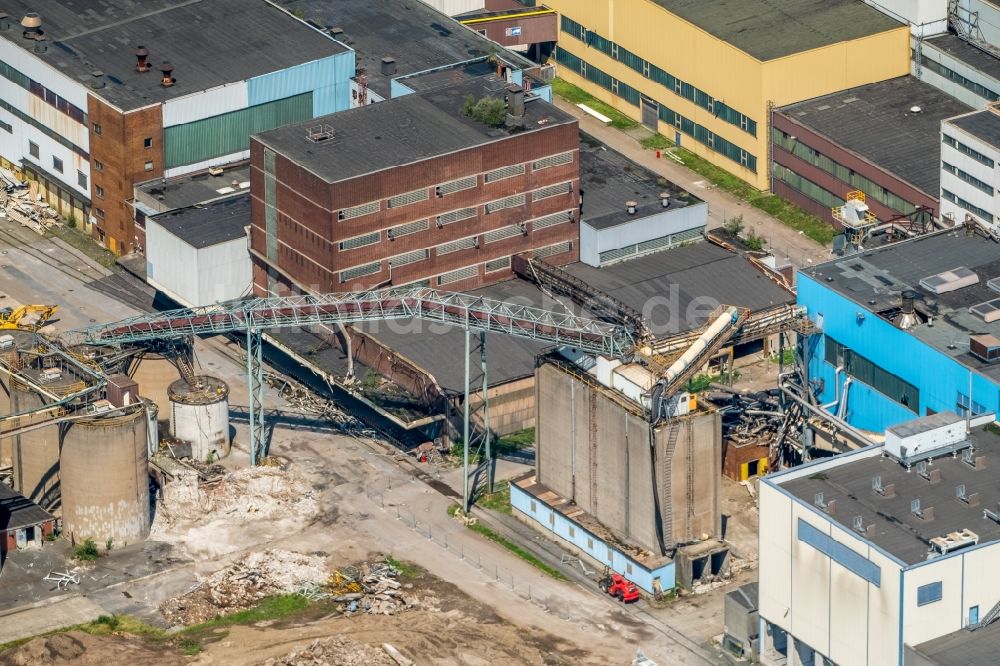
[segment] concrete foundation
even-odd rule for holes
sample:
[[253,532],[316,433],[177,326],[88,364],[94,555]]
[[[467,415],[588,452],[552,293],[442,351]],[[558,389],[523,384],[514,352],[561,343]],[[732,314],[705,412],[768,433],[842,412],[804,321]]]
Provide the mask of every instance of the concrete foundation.
[[141,540],[148,536],[150,524],[149,482],[147,448],[147,415],[145,407],[140,404],[128,414],[73,422],[65,432],[60,460],[63,531],[75,544],[90,538],[103,547],[110,539],[116,545],[121,546]]
[[695,412],[651,429],[639,406],[613,390],[607,389],[590,376],[574,372],[560,364],[544,363],[536,370],[535,381],[537,408],[536,442],[538,482],[569,499],[621,538],[655,552],[664,552],[678,544],[720,535],[719,472],[721,465],[721,420],[716,412]]

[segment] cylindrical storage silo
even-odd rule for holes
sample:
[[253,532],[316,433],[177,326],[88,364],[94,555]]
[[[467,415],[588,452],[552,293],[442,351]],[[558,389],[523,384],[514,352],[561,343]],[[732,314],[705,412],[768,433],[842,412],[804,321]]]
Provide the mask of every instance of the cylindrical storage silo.
[[199,376],[195,386],[190,385],[183,379],[177,380],[169,386],[168,392],[171,430],[174,437],[191,443],[193,459],[204,461],[221,458],[230,453],[228,387],[222,380],[207,376]]
[[[14,436],[12,456],[15,490],[48,510],[58,507],[59,492],[59,441],[60,429],[58,424],[47,426]],[[58,376],[41,377],[43,371],[30,368],[22,368],[22,374],[59,397],[82,391],[86,384],[67,369],[62,369]],[[39,409],[49,402],[28,385],[14,378],[11,388],[12,413],[22,413]]]
[[[19,369],[20,365],[18,349],[33,347],[36,333],[14,329],[2,329],[0,333],[0,362],[7,368],[14,370]],[[0,417],[7,416],[13,413],[11,401],[9,397],[10,380],[6,373],[0,373],[0,402]],[[0,438],[0,468],[11,467],[12,461],[13,437],[8,437]]]
[[118,547],[147,538],[150,527],[149,480],[147,446],[147,413],[144,405],[139,403],[126,413],[103,417],[97,416],[71,423],[65,431],[60,459],[62,496],[62,530],[75,544],[90,538],[103,547],[109,539]]

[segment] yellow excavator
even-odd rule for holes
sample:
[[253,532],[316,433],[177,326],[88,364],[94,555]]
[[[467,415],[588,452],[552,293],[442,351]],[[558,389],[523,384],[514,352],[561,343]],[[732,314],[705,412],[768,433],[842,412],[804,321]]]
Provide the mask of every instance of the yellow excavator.
[[9,329],[17,329],[33,331],[39,331],[58,310],[58,306],[50,305],[24,305],[16,308],[5,307],[0,309],[0,330]]

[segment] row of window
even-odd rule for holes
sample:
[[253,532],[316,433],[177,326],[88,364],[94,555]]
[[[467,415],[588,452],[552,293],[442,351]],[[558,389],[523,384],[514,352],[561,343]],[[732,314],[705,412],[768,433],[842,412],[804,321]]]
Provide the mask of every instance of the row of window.
[[28,90],[32,93],[77,122],[85,125],[87,121],[87,116],[85,112],[40,83],[31,79],[5,62],[0,61],[0,75]]
[[883,369],[870,360],[826,335],[825,340],[825,361],[835,367],[843,367],[847,374],[914,412],[919,410],[919,389],[901,378]]
[[[825,171],[844,183],[848,184],[854,189],[863,191],[868,196],[888,207],[901,213],[908,213],[916,209],[917,205],[889,191],[879,184],[843,165],[789,135],[778,128],[772,128],[772,139],[775,145],[782,148],[802,160]],[[841,205],[844,201],[840,201],[831,205]]]
[[[513,236],[526,235],[525,227],[521,225],[513,225],[484,234],[468,237],[444,243],[434,247],[415,250],[389,258],[387,263],[392,267],[411,264],[430,258],[430,249],[435,249],[435,256],[442,256],[453,252],[480,247],[480,242],[487,244]],[[339,282],[343,284],[357,278],[376,273],[381,270],[381,259],[369,263],[340,271]],[[563,253],[572,249],[572,241],[567,241],[535,250],[536,257],[544,257]],[[499,260],[491,260],[488,264],[487,270],[499,270],[504,267],[496,263]],[[561,214],[564,222],[571,219],[572,210]],[[491,235],[506,231],[513,232],[506,235]],[[456,281],[463,278],[457,278],[450,281]],[[343,250],[343,241],[340,246]]]
[[[659,119],[660,119],[715,151],[756,173],[757,160],[755,156],[704,127],[677,113],[657,101]],[[640,93],[630,86],[619,81],[573,54],[562,47],[557,47],[556,59],[559,63],[634,105],[639,107],[641,97]]]
[[970,184],[991,196],[995,195],[995,189],[989,184],[946,162],[942,162],[942,166],[945,171],[954,175],[965,182]]
[[13,106],[6,101],[0,98],[0,107],[15,116],[22,121],[29,124],[53,140],[76,153],[83,158],[89,160],[90,157],[87,151],[71,142],[61,135]]
[[943,143],[972,158],[990,168],[995,168],[995,163],[992,159],[961,142],[946,134],[943,134]]
[[831,208],[844,204],[843,198],[836,195],[778,163],[772,163],[772,174],[778,180],[788,185],[795,190],[826,207]]
[[[478,183],[478,175],[470,175],[435,187],[435,196],[441,198],[462,191],[476,187]],[[391,197],[386,200],[386,208],[397,208],[428,200],[429,196],[427,187]],[[338,210],[338,220],[343,221],[379,212],[381,208],[381,201],[373,201]],[[484,181],[489,183],[526,174],[526,162],[497,168],[484,174]],[[532,172],[571,163],[573,159],[573,150],[545,157],[531,162]]]
[[947,190],[942,189],[942,197],[967,211],[971,212],[985,221],[990,222],[994,222],[994,216],[990,211],[981,208]]
[[[40,162],[40,148],[38,144],[29,140],[28,147],[29,156]],[[52,170],[57,173],[64,174],[64,163],[62,159],[52,155]],[[78,170],[77,173],[79,187],[86,190],[88,186],[88,180],[86,174]]]
[[[921,65],[945,78],[955,82],[979,96],[991,101],[995,101],[1000,99],[1000,95],[988,88],[980,84],[968,79],[959,73],[936,61],[926,58],[920,59]],[[915,51],[910,50],[915,62],[916,56]]]
[[972,416],[976,416],[984,414],[989,410],[984,405],[972,399],[967,395],[959,391],[957,392],[956,407],[957,414],[963,417]]
[[715,116],[741,128],[740,129],[756,137],[757,123],[751,119],[689,83],[683,81],[620,46],[616,43],[605,38],[562,15],[561,20],[561,30],[629,67],[649,79],[662,85],[672,92],[707,110]]
[[[536,231],[563,223],[567,223],[573,220],[573,209],[552,214],[522,223],[510,225],[481,234],[471,236],[439,245],[434,248],[437,255],[479,246],[480,239],[487,244],[516,236],[528,234],[527,225],[531,224],[532,231]],[[338,245],[340,251],[347,251],[377,244],[382,240],[381,231],[375,231],[340,241]],[[429,229],[429,220],[423,220],[406,226],[419,225],[424,230]],[[386,231],[390,240],[396,236],[390,235],[391,229]]]

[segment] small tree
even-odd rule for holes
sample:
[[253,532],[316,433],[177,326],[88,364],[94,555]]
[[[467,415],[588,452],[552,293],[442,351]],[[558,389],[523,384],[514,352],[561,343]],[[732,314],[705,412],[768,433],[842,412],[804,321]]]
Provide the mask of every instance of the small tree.
[[503,99],[492,97],[484,97],[476,101],[471,95],[465,98],[463,106],[463,113],[468,116],[491,127],[498,127],[504,124],[506,117],[506,109]]
[[737,215],[726,220],[723,225],[725,230],[734,237],[738,237],[745,227],[742,215]]
[[468,94],[465,99],[463,106],[463,115],[470,117],[473,115],[473,111],[476,102],[475,98],[472,94]]
[[752,232],[743,241],[749,250],[759,252],[764,250],[764,240],[753,232]]

